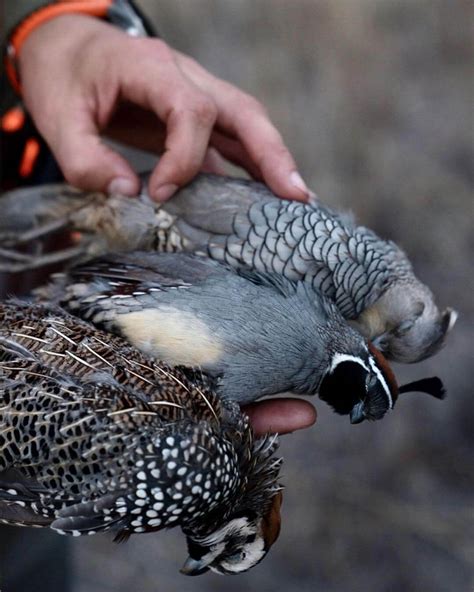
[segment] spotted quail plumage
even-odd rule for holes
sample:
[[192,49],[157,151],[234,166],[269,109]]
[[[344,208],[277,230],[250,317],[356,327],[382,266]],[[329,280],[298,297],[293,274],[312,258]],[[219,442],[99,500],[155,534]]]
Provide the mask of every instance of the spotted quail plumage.
[[[450,309],[440,312],[429,289],[417,279],[405,254],[392,242],[381,239],[369,229],[354,224],[349,217],[338,214],[320,203],[312,205],[278,200],[260,183],[202,174],[163,205],[152,204],[145,194],[139,201],[114,196],[108,199],[99,194],[84,194],[60,185],[37,189],[27,189],[4,196],[2,209],[4,221],[0,228],[17,228],[17,233],[3,232],[3,245],[7,247],[17,240],[18,231],[25,230],[24,240],[38,235],[27,227],[45,224],[45,230],[53,230],[62,224],[83,232],[83,243],[61,253],[44,256],[44,261],[96,255],[112,250],[129,251],[137,249],[174,251],[185,250],[203,254],[237,267],[281,274],[292,280],[301,279],[334,300],[344,316],[354,321],[365,336],[371,339],[388,358],[403,362],[414,362],[430,356],[442,346],[446,335],[455,322],[456,314]],[[42,260],[13,252],[10,263],[5,248],[0,255],[0,268],[5,257],[4,269],[14,269],[30,261],[34,267]]]
[[13,524],[50,527],[58,532],[76,535],[112,530],[120,541],[131,535],[179,525],[187,536],[190,557],[183,571],[197,574],[208,568],[224,573],[239,573],[261,560],[278,535],[280,494],[277,481],[281,460],[272,457],[277,445],[274,437],[255,440],[248,420],[235,403],[220,399],[200,372],[170,367],[152,360],[116,336],[103,333],[56,307],[12,301],[0,303],[0,520]]
[[381,419],[394,405],[399,392],[395,378],[383,356],[346,322],[333,302],[303,282],[294,282],[273,274],[239,271],[206,258],[184,253],[136,253],[110,255],[75,268],[58,276],[53,284],[38,293],[47,300],[57,300],[71,312],[107,331],[118,333],[146,353],[174,365],[199,366],[215,381],[217,392],[223,397],[245,404],[264,396],[289,391],[299,394],[317,393],[339,413],[351,415],[351,420],[358,423],[364,419]]

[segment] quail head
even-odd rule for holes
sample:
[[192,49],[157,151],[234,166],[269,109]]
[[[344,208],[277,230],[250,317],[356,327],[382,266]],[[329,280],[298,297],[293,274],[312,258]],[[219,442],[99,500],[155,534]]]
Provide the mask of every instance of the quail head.
[[[144,352],[173,365],[198,366],[215,381],[217,392],[223,397],[243,404],[265,396],[289,391],[299,394],[318,394],[340,414],[351,414],[351,421],[358,422],[364,419],[380,419],[394,405],[399,389],[385,358],[344,320],[335,304],[303,282],[295,282],[270,274],[240,271],[208,259],[183,253],[138,253],[110,255],[71,270],[66,276],[60,274],[53,285],[41,291],[43,297],[57,300],[71,312],[110,332],[118,333]],[[441,396],[441,383],[436,379],[417,384],[426,392]]]
[[[202,174],[163,204],[155,204],[144,193],[138,201],[115,195],[108,199],[102,194],[84,194],[65,185],[54,185],[17,190],[2,197],[2,220],[0,224],[0,270],[11,271],[61,260],[83,259],[110,251],[154,250],[163,251],[183,250],[202,254],[237,267],[280,274],[291,280],[303,280],[316,292],[321,291],[335,302],[345,318],[349,320],[390,359],[401,362],[415,362],[437,353],[457,318],[453,309],[439,310],[431,292],[414,274],[409,259],[395,243],[381,239],[371,230],[354,224],[350,217],[336,213],[320,203],[305,204],[277,199],[263,184],[226,177]],[[16,252],[13,246],[54,231],[59,228],[72,228],[81,232],[82,240],[72,248],[53,253],[28,255]]]
[[247,418],[235,403],[219,399],[202,374],[173,368],[152,360],[116,336],[108,335],[56,308],[10,301],[0,304],[0,521],[16,525],[49,527],[58,532],[75,536],[106,531],[116,532],[116,540],[125,540],[131,535],[180,525],[187,537],[190,556],[182,570],[186,574],[197,574],[209,569],[225,574],[241,573],[259,562],[279,535],[281,492],[277,481],[281,460],[272,456],[277,446],[275,436],[255,440]]

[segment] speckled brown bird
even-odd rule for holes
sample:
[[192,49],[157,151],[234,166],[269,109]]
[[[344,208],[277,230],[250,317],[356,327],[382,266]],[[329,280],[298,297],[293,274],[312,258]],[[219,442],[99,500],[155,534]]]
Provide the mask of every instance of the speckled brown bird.
[[234,402],[220,400],[200,372],[170,367],[152,360],[117,337],[103,333],[57,308],[14,301],[0,303],[0,520],[9,524],[49,527],[60,533],[76,536],[111,530],[119,541],[133,535],[179,525],[187,536],[189,555],[182,572],[193,575],[209,569],[228,574],[244,572],[262,559],[279,534],[281,489],[277,482],[281,460],[273,456],[277,443],[273,436],[255,440],[248,419]]

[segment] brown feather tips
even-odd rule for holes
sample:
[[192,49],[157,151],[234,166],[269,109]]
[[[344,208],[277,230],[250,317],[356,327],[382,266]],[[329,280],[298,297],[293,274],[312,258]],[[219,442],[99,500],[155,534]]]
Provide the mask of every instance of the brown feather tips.
[[265,549],[268,550],[276,541],[280,533],[281,525],[281,508],[283,497],[282,493],[280,490],[273,498],[267,513],[263,518],[262,523],[262,534],[265,544]]
[[393,371],[389,363],[383,354],[370,342],[368,342],[368,347],[370,352],[376,361],[377,365],[388,385],[393,402],[394,404],[398,397],[399,391],[397,380]]

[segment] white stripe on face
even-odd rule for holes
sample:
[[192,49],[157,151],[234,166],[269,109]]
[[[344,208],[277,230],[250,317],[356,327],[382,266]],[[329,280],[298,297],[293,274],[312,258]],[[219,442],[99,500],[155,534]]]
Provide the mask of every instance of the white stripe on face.
[[369,358],[370,371],[365,363],[360,357],[352,356],[348,354],[344,354],[336,353],[333,357],[330,369],[331,374],[339,364],[345,362],[349,362],[356,363],[365,369],[368,373],[372,371],[376,376],[378,380],[381,384],[387,397],[389,404],[389,408],[393,410],[393,401],[390,389],[374,357],[369,354],[368,360]]
[[349,362],[356,363],[360,365],[369,373],[369,369],[361,358],[345,354],[336,353],[333,357],[330,369],[331,374],[339,364],[345,362]]
[[373,356],[369,356],[369,363],[371,367],[377,378],[382,385],[386,395],[389,402],[389,408],[393,410],[393,400],[391,394],[390,389],[388,385]]

